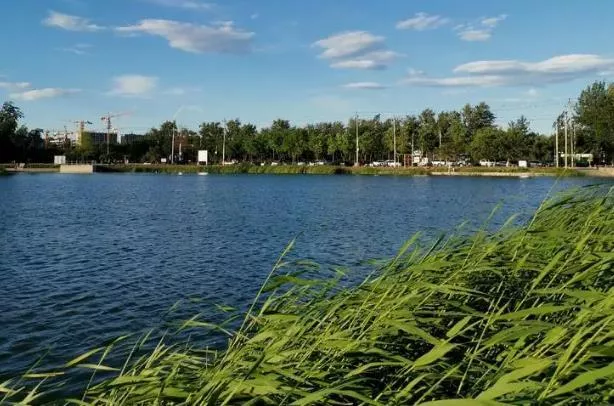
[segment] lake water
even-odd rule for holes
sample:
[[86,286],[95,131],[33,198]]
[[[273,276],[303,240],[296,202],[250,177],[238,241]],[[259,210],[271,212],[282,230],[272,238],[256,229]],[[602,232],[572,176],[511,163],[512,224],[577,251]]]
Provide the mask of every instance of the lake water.
[[[195,298],[204,298],[209,302],[244,307],[254,295],[289,240],[298,237],[292,257],[309,258],[327,267],[338,265],[354,267],[365,260],[390,256],[418,229],[431,236],[465,221],[479,225],[499,202],[505,202],[495,221],[500,222],[513,213],[530,214],[556,183],[552,178],[519,179],[489,178],[326,176],[198,176],[110,174],[78,175],[19,175],[0,178],[0,380],[27,368],[48,349],[47,364],[61,363],[111,338],[161,325],[166,311],[179,300],[185,300],[172,317],[185,320],[201,310]],[[570,178],[555,186],[559,189],[592,181]]]

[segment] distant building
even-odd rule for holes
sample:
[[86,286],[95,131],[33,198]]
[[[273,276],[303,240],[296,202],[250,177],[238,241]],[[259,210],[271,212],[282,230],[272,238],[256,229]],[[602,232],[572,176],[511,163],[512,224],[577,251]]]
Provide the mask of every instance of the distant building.
[[[107,144],[107,132],[86,132],[82,134],[82,138],[79,143],[81,145],[88,144],[94,146]],[[109,144],[117,144],[117,133],[109,133]]]
[[122,136],[121,143],[124,144],[132,144],[139,141],[143,140],[145,136],[141,134],[135,134],[131,133],[129,134],[125,134]]

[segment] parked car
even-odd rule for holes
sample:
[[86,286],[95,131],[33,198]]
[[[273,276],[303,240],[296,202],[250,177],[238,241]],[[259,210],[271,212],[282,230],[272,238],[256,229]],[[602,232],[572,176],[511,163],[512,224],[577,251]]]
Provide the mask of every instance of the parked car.
[[400,162],[396,162],[393,160],[389,160],[385,161],[385,166],[392,167],[400,167],[401,165],[401,163]]

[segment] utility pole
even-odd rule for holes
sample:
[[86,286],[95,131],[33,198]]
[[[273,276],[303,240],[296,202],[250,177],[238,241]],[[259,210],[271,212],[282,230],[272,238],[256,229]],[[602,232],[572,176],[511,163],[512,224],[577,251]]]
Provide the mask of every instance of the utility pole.
[[411,165],[413,168],[414,164],[414,132],[412,128],[411,141]]
[[567,169],[567,128],[569,125],[569,121],[567,117],[567,112],[565,112],[565,169]]
[[171,155],[171,164],[174,164],[174,152],[175,140],[175,136],[176,120],[173,121],[172,136]]
[[227,127],[226,122],[226,120],[224,120],[223,135],[223,141],[222,160],[222,165],[225,165],[225,150],[226,132]]
[[559,151],[559,138],[560,126],[558,122],[557,121],[555,132],[555,165],[557,169],[559,166],[559,158],[560,160]]
[[357,167],[359,166],[359,128],[358,119],[358,115],[357,112],[355,116],[356,136],[356,155],[355,162],[354,166]]
[[[573,119],[572,112],[573,103],[571,98],[569,98],[568,101],[566,113],[566,156],[570,155],[569,152],[571,152],[571,161],[570,166],[573,167],[575,166],[574,144],[573,131],[575,131],[570,129],[568,136],[567,133],[570,121]],[[567,144],[568,140],[567,139],[569,136],[569,142],[570,146],[569,147],[570,151],[568,151]],[[566,168],[567,166],[567,158],[566,160]],[[573,120],[571,125],[574,125]]]
[[396,118],[397,117],[393,118],[393,146],[394,150],[393,154],[394,162],[395,167],[396,167],[397,159],[396,140]]
[[572,160],[571,164],[572,168],[575,168],[575,122],[572,121],[571,141],[571,152]]

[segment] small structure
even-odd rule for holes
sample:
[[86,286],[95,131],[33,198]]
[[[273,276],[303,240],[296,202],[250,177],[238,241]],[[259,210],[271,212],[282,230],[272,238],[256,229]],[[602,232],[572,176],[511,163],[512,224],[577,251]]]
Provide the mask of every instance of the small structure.
[[206,150],[198,150],[198,158],[197,156],[198,161],[197,163],[199,164],[204,163],[206,166],[208,163],[208,151]]

